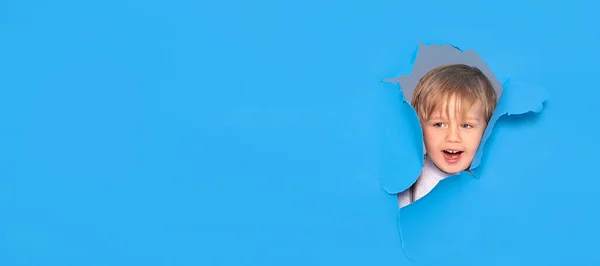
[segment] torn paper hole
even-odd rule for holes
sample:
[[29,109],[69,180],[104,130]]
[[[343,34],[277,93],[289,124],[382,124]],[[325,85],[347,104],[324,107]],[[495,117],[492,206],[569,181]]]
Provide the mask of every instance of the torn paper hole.
[[[478,178],[477,167],[481,164],[485,144],[497,120],[504,116],[524,114],[530,112],[540,113],[543,108],[543,104],[550,97],[545,89],[537,85],[513,81],[499,82],[486,63],[472,50],[463,51],[452,45],[426,45],[420,41],[413,63],[413,68],[410,74],[386,80],[388,82],[399,83],[403,96],[403,103],[411,108],[412,115],[417,114],[414,122],[420,124],[414,128],[421,129],[418,134],[422,149],[415,159],[422,162],[419,177],[414,177],[415,181],[405,186],[406,182],[392,182],[384,177],[384,189],[389,193],[398,195],[401,208],[428,194],[443,178],[465,171]],[[478,122],[482,120],[471,117],[481,115],[482,112],[489,122],[485,123],[471,124],[469,119]],[[495,95],[495,103],[492,99],[492,90]],[[449,110],[459,110],[459,112],[446,112]],[[408,168],[407,172],[414,171]],[[415,191],[410,189],[416,187]]]
[[491,120],[502,91],[502,86],[485,62],[472,50],[462,51],[451,45],[427,45],[420,43],[417,55],[411,73],[388,81],[400,83],[404,98],[414,109],[419,119],[422,132],[423,151],[421,154],[423,161],[421,174],[411,186],[398,194],[398,200],[400,208],[406,206],[428,194],[441,180],[449,176],[470,170],[471,164],[477,153],[488,124]]

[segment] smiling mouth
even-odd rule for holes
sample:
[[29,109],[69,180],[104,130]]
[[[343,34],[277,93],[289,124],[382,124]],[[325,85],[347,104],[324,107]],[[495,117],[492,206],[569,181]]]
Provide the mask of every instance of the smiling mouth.
[[449,154],[459,154],[463,153],[463,151],[457,150],[443,150],[444,153]]
[[463,155],[464,151],[456,150],[443,150],[444,156],[445,161],[450,164],[454,164],[458,162],[462,157],[462,153]]

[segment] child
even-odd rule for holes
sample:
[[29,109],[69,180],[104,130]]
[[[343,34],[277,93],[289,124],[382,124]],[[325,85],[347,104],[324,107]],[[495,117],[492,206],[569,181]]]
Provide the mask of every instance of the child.
[[422,77],[414,91],[411,103],[419,118],[423,134],[425,149],[424,167],[417,181],[408,189],[398,194],[398,201],[401,208],[419,199],[428,193],[444,178],[468,169],[479,146],[482,136],[496,106],[497,100],[497,95],[490,81],[478,68],[460,64],[437,66]]

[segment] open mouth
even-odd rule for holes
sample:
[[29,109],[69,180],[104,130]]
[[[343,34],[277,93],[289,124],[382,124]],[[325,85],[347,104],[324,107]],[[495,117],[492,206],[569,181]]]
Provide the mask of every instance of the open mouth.
[[464,151],[456,150],[443,150],[444,156],[445,161],[450,164],[454,164],[458,162],[461,158]]

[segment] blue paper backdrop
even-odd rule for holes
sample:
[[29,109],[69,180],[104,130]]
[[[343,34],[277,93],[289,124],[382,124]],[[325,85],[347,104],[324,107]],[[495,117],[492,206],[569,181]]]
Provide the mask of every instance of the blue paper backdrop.
[[[600,236],[596,171],[598,75],[599,5],[596,1],[547,2],[521,1],[335,1],[1,1],[0,10],[0,265],[414,265],[591,265],[600,263],[595,247]],[[551,97],[540,114],[501,119],[494,128],[481,163],[479,181],[466,175],[444,181],[431,195],[397,213],[395,198],[382,192],[380,177],[395,170],[399,176],[408,171],[397,158],[410,157],[417,148],[408,128],[396,141],[385,142],[386,127],[402,133],[402,117],[400,95],[396,87],[379,81],[407,72],[418,40],[476,50],[503,83],[508,77],[546,87]]]

